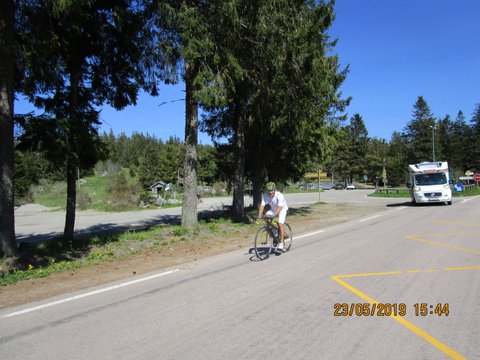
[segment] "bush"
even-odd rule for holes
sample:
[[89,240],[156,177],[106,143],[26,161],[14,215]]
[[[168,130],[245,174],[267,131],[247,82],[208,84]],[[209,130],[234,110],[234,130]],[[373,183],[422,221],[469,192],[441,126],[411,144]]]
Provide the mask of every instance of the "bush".
[[96,174],[101,176],[109,174],[111,175],[119,173],[122,169],[121,169],[120,165],[119,165],[111,160],[106,160],[108,161],[101,161],[96,164],[94,170]]
[[107,186],[107,194],[108,202],[115,208],[124,208],[130,206],[138,206],[140,199],[141,189],[138,183],[130,185],[127,180],[125,175],[122,170],[116,174],[111,182]]
[[84,210],[88,208],[93,202],[92,197],[85,191],[81,189],[77,191],[76,195],[76,199],[77,207],[82,210]]

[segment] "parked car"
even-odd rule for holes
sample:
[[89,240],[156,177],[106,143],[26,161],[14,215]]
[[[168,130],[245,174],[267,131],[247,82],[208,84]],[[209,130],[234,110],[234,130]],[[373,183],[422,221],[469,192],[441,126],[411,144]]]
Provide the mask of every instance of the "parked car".
[[334,188],[334,184],[330,182],[322,182],[324,183],[320,183],[320,187],[324,190],[329,190],[333,188]]
[[337,190],[342,190],[344,189],[344,185],[340,183],[336,183],[338,184],[335,184],[334,189]]
[[346,187],[347,190],[352,190],[356,189],[356,186],[352,184],[348,184]]

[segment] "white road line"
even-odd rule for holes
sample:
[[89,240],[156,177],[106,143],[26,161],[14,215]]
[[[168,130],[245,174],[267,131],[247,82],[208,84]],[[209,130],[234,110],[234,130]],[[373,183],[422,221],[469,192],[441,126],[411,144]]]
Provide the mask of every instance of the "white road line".
[[175,269],[169,271],[145,277],[130,281],[107,287],[86,293],[74,296],[60,300],[33,307],[18,311],[7,314],[0,317],[0,318],[7,318],[16,316],[39,310],[72,301],[106,292],[139,283],[157,278],[174,273],[181,270],[179,269]]
[[366,218],[360,220],[357,222],[362,222],[370,220],[381,216],[382,215],[379,214]]
[[318,234],[323,232],[326,230],[319,230],[314,232],[303,234],[298,236],[294,236],[294,240],[310,236]]

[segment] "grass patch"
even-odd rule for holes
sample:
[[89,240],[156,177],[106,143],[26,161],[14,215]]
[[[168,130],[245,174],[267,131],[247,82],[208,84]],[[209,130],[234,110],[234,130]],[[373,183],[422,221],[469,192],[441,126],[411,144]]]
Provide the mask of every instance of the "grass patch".
[[480,195],[480,188],[475,188],[477,187],[473,188],[466,189],[462,192],[453,192],[453,196],[455,197],[472,196]]
[[[374,193],[367,195],[370,197],[393,198],[410,198],[410,194],[408,190],[399,190],[397,194],[395,191],[389,191],[389,193],[382,192],[380,193]],[[466,189],[462,192],[456,192],[452,191],[452,196],[454,197],[475,196],[480,195],[480,189],[478,188],[469,188],[471,189]]]
[[59,208],[64,209],[66,205],[66,183],[59,182],[57,183],[52,183],[45,181],[41,181],[40,185],[35,187],[34,194],[35,202],[44,206],[51,208]]
[[229,236],[233,235],[244,236],[258,226],[249,221],[245,223],[233,223],[228,217],[228,212],[226,211],[222,214],[216,213],[214,217],[207,218],[199,221],[198,225],[192,228],[187,228],[176,225],[161,225],[142,231],[129,231],[107,235],[97,235],[82,239],[78,239],[72,244],[65,242],[61,236],[41,243],[36,246],[32,245],[22,250],[19,258],[14,261],[0,259],[0,286],[13,284],[19,281],[46,277],[54,273],[73,270],[98,264],[107,261],[112,261],[124,259],[128,257],[170,251],[178,245],[187,243],[196,244],[204,243],[211,239],[215,239],[222,235]]
[[[105,173],[101,175],[86,176],[77,183],[77,197],[76,201],[78,210],[93,210],[107,212],[129,211],[142,210],[139,205],[142,199],[143,190],[140,186],[137,178],[131,177],[125,169],[112,173]],[[64,211],[66,204],[66,182],[50,182],[43,179],[39,185],[34,187],[32,191],[34,202],[50,208],[57,208]],[[181,206],[181,203],[164,203],[161,208],[168,208]],[[176,196],[180,202],[182,198],[180,194]]]

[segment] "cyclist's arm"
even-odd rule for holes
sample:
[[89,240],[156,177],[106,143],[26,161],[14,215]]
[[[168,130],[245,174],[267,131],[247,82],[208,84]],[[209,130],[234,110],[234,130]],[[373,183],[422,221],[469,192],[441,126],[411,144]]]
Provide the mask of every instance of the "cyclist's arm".
[[262,203],[259,207],[258,213],[258,217],[259,219],[262,218],[263,214],[263,209],[264,211],[265,204],[263,204],[263,201]]
[[273,217],[278,217],[278,216],[281,211],[283,207],[284,206],[278,206],[276,210],[273,214]]

